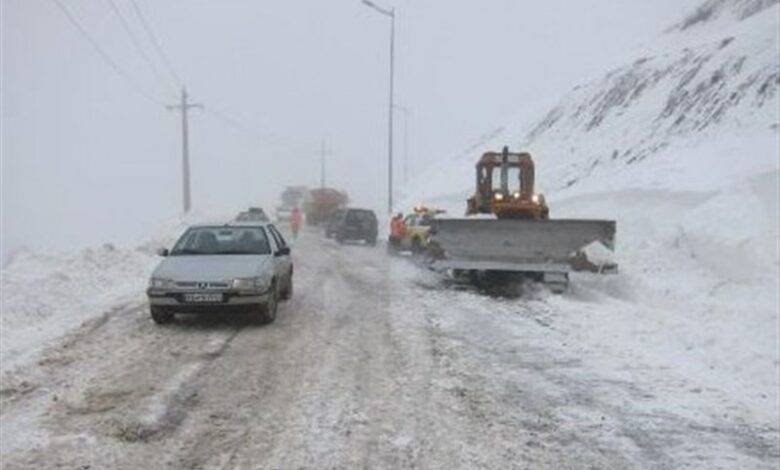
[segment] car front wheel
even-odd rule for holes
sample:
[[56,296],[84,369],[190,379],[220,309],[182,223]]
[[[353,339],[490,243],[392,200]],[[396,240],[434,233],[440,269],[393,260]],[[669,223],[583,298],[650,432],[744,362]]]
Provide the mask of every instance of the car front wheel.
[[293,280],[292,273],[290,273],[286,287],[281,297],[283,301],[284,300],[288,300],[292,298],[293,292]]
[[276,283],[274,281],[269,294],[269,298],[265,304],[260,306],[259,318],[260,324],[269,324],[275,322],[278,306],[278,292]]
[[151,313],[151,317],[156,324],[165,324],[173,322],[174,316],[172,313],[164,311],[159,308],[155,307],[150,308]]

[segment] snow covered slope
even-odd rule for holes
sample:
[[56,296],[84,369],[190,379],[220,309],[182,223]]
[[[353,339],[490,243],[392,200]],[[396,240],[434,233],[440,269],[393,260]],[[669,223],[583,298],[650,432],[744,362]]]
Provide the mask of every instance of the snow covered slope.
[[[777,37],[777,1],[755,0],[716,0],[707,2],[645,49],[635,61],[574,89],[540,120],[530,125],[509,124],[489,133],[480,142],[453,158],[445,159],[410,185],[408,203],[419,199],[437,201],[463,211],[463,198],[473,186],[473,165],[481,151],[506,146],[530,150],[535,156],[541,189],[557,197],[583,192],[641,187],[690,189],[721,188],[749,175],[776,170],[775,147],[778,128],[776,104],[778,80]],[[706,155],[691,149],[709,145]],[[669,158],[676,153],[685,154],[680,158]]]
[[[696,189],[720,187],[739,178],[777,168],[772,145],[777,133],[776,95],[778,82],[777,41],[777,6],[729,24],[722,19],[712,24],[698,24],[668,32],[655,47],[631,64],[613,71],[601,79],[577,88],[530,130],[521,144],[534,150],[540,161],[543,179],[549,190],[561,190],[578,184],[585,178],[591,179],[589,187],[623,185],[628,178],[635,184],[637,175],[650,175],[642,184],[685,186]],[[696,155],[669,162],[663,157],[674,151],[735,136],[747,142],[741,143],[742,151],[734,152],[728,146],[720,152],[712,147],[707,155]],[[667,170],[678,169],[676,177]],[[661,167],[665,173],[656,176]]]

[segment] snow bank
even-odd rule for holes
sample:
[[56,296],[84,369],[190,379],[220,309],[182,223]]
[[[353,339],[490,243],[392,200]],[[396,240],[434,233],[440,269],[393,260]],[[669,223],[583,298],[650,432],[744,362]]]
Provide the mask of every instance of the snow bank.
[[170,246],[189,224],[207,217],[200,214],[170,220],[161,226],[154,235],[137,246],[128,248],[106,244],[98,248],[90,248],[74,253],[52,254],[33,253],[25,250],[17,252],[2,270],[2,314],[0,318],[0,372],[5,372],[30,360],[53,341],[86,322],[99,317],[109,311],[127,305],[140,304],[145,301],[144,293],[150,273],[159,260],[156,254],[157,249]]
[[153,256],[138,250],[119,249],[111,245],[105,245],[101,248],[84,250],[75,254],[55,255],[44,255],[27,252],[18,253],[10,264],[3,271],[2,328],[1,349],[3,371],[24,360],[46,345],[48,341],[65,333],[89,319],[101,314],[123,302],[142,301],[141,297],[148,275],[156,260]]

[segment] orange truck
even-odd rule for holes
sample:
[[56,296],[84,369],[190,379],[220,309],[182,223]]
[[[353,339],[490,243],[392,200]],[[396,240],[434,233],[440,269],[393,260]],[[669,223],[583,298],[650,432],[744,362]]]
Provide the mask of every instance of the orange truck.
[[303,210],[307,225],[320,225],[328,222],[330,218],[336,211],[345,207],[349,200],[347,193],[331,188],[318,188],[309,191],[303,203]]

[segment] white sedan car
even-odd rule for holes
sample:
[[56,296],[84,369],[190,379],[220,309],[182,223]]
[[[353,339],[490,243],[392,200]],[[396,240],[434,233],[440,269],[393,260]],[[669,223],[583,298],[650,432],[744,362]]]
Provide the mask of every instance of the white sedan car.
[[293,290],[293,265],[289,247],[280,232],[270,223],[233,223],[224,225],[202,225],[189,227],[170,251],[164,249],[159,252],[164,258],[152,273],[147,292],[152,318],[158,324],[171,322],[177,313],[209,313],[248,312],[254,314],[261,323],[272,323],[276,317],[278,301],[291,298]]

